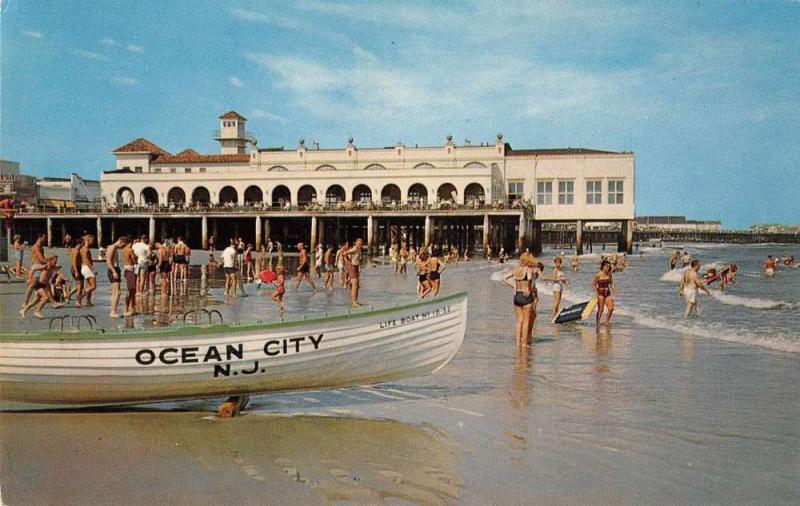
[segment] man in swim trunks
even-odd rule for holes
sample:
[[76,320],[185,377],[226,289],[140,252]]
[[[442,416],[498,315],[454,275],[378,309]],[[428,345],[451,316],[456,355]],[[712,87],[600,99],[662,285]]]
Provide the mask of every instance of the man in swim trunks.
[[679,295],[682,295],[686,301],[686,309],[683,318],[688,319],[693,309],[699,318],[700,314],[699,302],[697,299],[698,290],[702,290],[709,294],[709,289],[698,274],[700,263],[697,259],[691,261],[690,268],[685,271],[682,278],[679,289]]
[[83,245],[80,250],[80,261],[81,265],[80,270],[81,274],[85,281],[86,285],[84,293],[87,307],[93,307],[92,296],[97,287],[97,273],[91,253],[91,248],[94,244],[95,238],[90,234],[86,234],[83,238]]
[[108,279],[111,284],[110,307],[109,318],[119,318],[117,310],[120,294],[120,285],[122,275],[119,268],[117,254],[118,250],[126,247],[128,241],[126,236],[120,236],[116,242],[109,246],[106,250],[105,263],[106,261]]
[[348,270],[351,287],[351,302],[353,307],[358,307],[362,305],[358,302],[360,283],[360,269],[362,257],[363,240],[359,237],[355,242],[354,247],[346,251],[346,257],[348,260]]
[[34,282],[33,286],[37,297],[33,300],[23,306],[20,312],[23,319],[27,317],[27,313],[29,309],[36,305],[36,310],[33,314],[38,318],[45,318],[42,309],[48,301],[56,308],[63,306],[63,304],[56,303],[53,298],[50,286],[50,280],[57,272],[60,267],[57,264],[57,256],[49,256],[42,266],[35,269]]
[[84,295],[84,278],[81,272],[81,249],[83,246],[84,242],[83,238],[78,238],[74,247],[70,251],[70,256],[71,274],[76,283],[74,291],[67,296],[68,300],[74,292],[77,297],[76,303],[77,307],[82,307],[82,303]]
[[[134,245],[146,245],[149,253],[149,247],[145,242],[147,236],[143,236],[139,241],[134,244],[128,242],[122,251],[123,261],[123,273],[126,283],[126,288],[125,311],[124,316],[129,317],[134,315],[136,307],[136,302],[137,290],[142,272],[144,272],[144,280],[147,280],[147,273],[146,260],[144,267],[139,266],[140,259],[134,249]],[[140,275],[138,280],[136,273],[138,267]]]
[[769,255],[766,260],[764,264],[764,273],[767,278],[771,279],[774,277],[777,264],[772,255]]
[[135,257],[136,261],[134,267],[134,272],[138,279],[136,288],[139,293],[144,292],[147,284],[149,274],[147,269],[148,263],[148,259],[150,252],[149,238],[147,235],[143,235],[139,238],[134,240],[133,244],[130,247]]
[[234,239],[231,238],[229,246],[220,254],[223,264],[223,268],[225,275],[225,280],[224,295],[235,297],[237,294],[237,283],[235,263],[237,252]]
[[29,269],[28,280],[28,284],[22,306],[27,305],[31,296],[36,290],[33,285],[37,285],[37,278],[38,274],[33,274],[44,269],[47,262],[44,255],[44,242],[47,235],[40,233],[36,235],[36,240],[31,248],[32,258],[32,263]]
[[308,254],[303,243],[302,242],[297,244],[299,252],[299,262],[298,264],[295,289],[298,289],[303,279],[306,279],[316,293],[317,290],[314,282],[310,275],[310,263]]

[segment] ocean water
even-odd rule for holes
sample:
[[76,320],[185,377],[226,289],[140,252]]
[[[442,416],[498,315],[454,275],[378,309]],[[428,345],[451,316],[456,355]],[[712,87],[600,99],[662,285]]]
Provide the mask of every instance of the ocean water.
[[[677,281],[668,268],[669,252],[650,248],[631,256],[628,269],[614,276],[619,291],[613,325],[596,327],[593,320],[561,326],[550,323],[551,287],[542,281],[534,344],[522,352],[515,349],[512,291],[499,280],[510,266],[478,261],[448,265],[443,275],[443,292],[469,291],[469,318],[465,342],[454,360],[438,374],[389,384],[355,388],[253,396],[247,416],[223,422],[211,417],[219,401],[198,401],[137,407],[104,414],[3,415],[3,495],[12,504],[18,497],[43,497],[13,471],[23,465],[54,477],[43,490],[74,503],[136,497],[137,486],[110,496],[101,474],[88,479],[92,464],[69,480],[58,480],[58,459],[41,459],[36,442],[92,424],[105,435],[92,446],[98,455],[112,453],[120,440],[142,456],[131,472],[153,488],[161,472],[176,477],[170,490],[176,496],[257,501],[266,487],[280,491],[282,500],[443,504],[461,502],[469,504],[715,502],[797,503],[800,499],[800,389],[800,269],[780,269],[773,281],[760,275],[766,255],[799,254],[796,247],[781,245],[684,245],[704,264],[731,262],[739,264],[738,287],[700,298],[702,317],[684,321]],[[276,319],[278,309],[254,283],[246,286],[247,296],[224,302],[215,279],[207,296],[193,295],[129,322],[104,320],[104,325],[148,325],[197,305],[219,309],[227,321]],[[415,275],[393,277],[385,265],[364,268],[362,302],[378,307],[414,300]],[[315,293],[304,283],[297,292],[287,283],[287,317],[348,311],[350,301],[344,289]],[[587,300],[598,261],[598,254],[584,256],[579,273],[565,272],[573,284],[564,297],[569,303]],[[1,288],[3,328],[36,328],[46,322],[22,321],[6,308],[18,305],[13,285]],[[128,469],[126,458],[104,457],[105,469]],[[107,311],[107,293],[100,292],[98,311]],[[555,251],[542,255],[548,274]],[[231,481],[238,486],[232,496],[221,493]],[[281,444],[264,444],[264,438],[281,438]]]

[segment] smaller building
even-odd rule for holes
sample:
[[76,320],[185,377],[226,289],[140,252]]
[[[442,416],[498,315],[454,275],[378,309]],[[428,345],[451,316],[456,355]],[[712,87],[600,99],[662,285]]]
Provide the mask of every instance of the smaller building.
[[757,224],[750,227],[750,232],[757,233],[800,234],[800,224],[789,225],[777,224]]
[[716,220],[690,220],[683,216],[640,216],[635,219],[636,229],[642,231],[661,231],[684,232],[722,232],[721,222]]
[[4,199],[13,197],[17,202],[26,202],[30,204],[34,204],[36,199],[36,177],[21,174],[20,163],[6,160],[0,160],[0,199]]
[[37,204],[59,208],[80,208],[84,206],[97,205],[100,201],[101,194],[99,180],[86,180],[74,173],[68,178],[60,178],[48,177],[38,180],[36,184],[37,196]]

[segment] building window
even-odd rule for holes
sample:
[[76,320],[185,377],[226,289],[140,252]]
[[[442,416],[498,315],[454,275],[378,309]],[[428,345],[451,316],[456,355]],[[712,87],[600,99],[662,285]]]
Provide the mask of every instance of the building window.
[[508,197],[509,201],[514,201],[523,199],[524,195],[524,182],[509,182],[508,187]]
[[192,172],[191,168],[186,168],[184,169],[185,173],[190,173]]
[[201,167],[200,169],[199,167],[199,171],[200,173],[204,173],[206,172],[206,168]]
[[552,205],[552,181],[538,181],[537,184],[537,205]]
[[161,173],[161,168],[154,168],[153,171],[155,173]]
[[559,181],[558,185],[559,189],[558,199],[558,203],[562,205],[570,205],[574,203],[574,181]]
[[128,171],[130,170],[130,166],[123,166],[123,170]]
[[602,204],[602,181],[587,181],[586,190],[586,204]]
[[608,204],[623,204],[624,181],[620,180],[613,180],[608,182]]
[[176,169],[175,167],[171,167],[170,169],[170,173],[176,173]]
[[142,167],[140,166],[136,166],[134,170],[137,173],[142,173]]

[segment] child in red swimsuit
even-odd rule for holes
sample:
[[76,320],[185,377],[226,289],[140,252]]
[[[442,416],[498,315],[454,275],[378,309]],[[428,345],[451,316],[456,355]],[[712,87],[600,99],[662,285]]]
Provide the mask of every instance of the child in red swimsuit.
[[283,299],[285,292],[285,284],[284,267],[279,265],[276,269],[277,277],[274,282],[276,289],[271,295],[272,300],[278,304],[280,308],[280,314],[283,315],[285,308],[284,304]]

